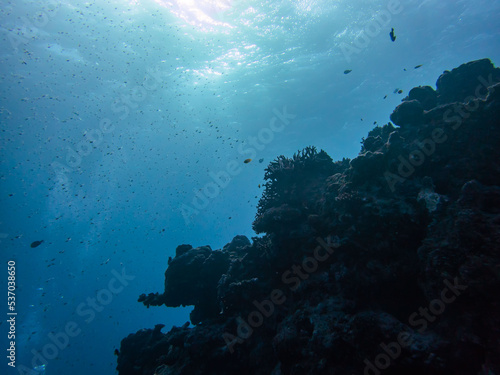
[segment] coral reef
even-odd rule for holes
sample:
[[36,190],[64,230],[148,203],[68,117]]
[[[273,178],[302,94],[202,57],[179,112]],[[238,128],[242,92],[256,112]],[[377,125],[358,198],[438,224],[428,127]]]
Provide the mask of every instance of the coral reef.
[[317,152],[316,147],[308,147],[294,154],[292,158],[287,158],[282,155],[270,163],[265,172],[264,179],[266,180],[265,189],[257,207],[257,215],[252,227],[256,233],[273,233],[278,234],[282,233],[290,238],[293,232],[301,232],[299,227],[309,214],[317,211],[323,194],[323,186],[320,182],[327,177],[339,171],[349,163],[347,159],[340,163],[334,163],[324,150]]
[[152,293],[147,296],[144,294],[139,297],[139,302],[143,302],[147,307],[151,305],[156,306],[164,304],[169,307],[174,307],[192,305],[196,306],[190,315],[191,323],[196,324],[203,320],[217,316],[219,311],[216,301],[217,293],[217,283],[230,264],[228,251],[213,250],[208,246],[193,248],[189,245],[181,245],[176,248],[176,256],[171,260],[165,274],[165,289],[162,295]]
[[309,147],[290,158],[280,156],[269,165],[265,174],[266,184],[252,228],[263,237],[237,236],[221,250],[213,250],[208,246],[193,248],[189,245],[179,246],[165,273],[165,292],[140,295],[139,300],[147,306],[194,305],[191,322],[162,334],[160,325],[131,334],[122,341],[117,368],[120,375],[201,375],[258,374],[287,375],[380,374],[483,375],[500,374],[500,153],[500,71],[487,58],[465,64],[440,76],[435,90],[428,86],[413,88],[391,116],[391,123],[373,129],[363,141],[360,154],[352,160],[333,161],[325,152]]

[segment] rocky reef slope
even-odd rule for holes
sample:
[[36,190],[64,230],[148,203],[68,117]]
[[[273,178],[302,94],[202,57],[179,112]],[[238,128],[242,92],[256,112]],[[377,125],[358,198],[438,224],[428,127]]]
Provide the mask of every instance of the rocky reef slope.
[[222,249],[213,250],[208,246],[193,248],[189,245],[179,246],[165,273],[165,292],[140,295],[139,301],[148,306],[195,305],[190,319],[194,326],[173,327],[169,333],[161,333],[161,325],[132,334],[122,340],[117,369],[120,375],[179,374],[187,375],[302,374],[440,374],[500,374],[500,71],[487,58],[465,64],[440,76],[434,89],[428,86],[413,88],[391,115],[391,123],[373,129],[363,141],[359,157],[334,162],[325,152],[309,147],[289,158],[280,156],[268,166],[265,177],[267,181],[253,226],[254,230],[265,235],[251,240],[238,235]]

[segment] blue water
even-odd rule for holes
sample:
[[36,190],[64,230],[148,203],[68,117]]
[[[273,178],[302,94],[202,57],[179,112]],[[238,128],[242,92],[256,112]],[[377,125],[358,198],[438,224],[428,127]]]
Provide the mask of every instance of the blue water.
[[[8,360],[2,358],[2,373],[27,373],[24,368],[47,374],[112,374],[117,363],[113,352],[126,335],[162,322],[166,330],[186,322],[191,308],[147,308],[136,302],[141,293],[162,292],[167,261],[179,244],[204,245],[220,248],[238,234],[255,235],[251,229],[266,165],[279,154],[289,156],[310,144],[326,151],[334,160],[357,156],[361,140],[376,123],[385,124],[394,108],[414,85],[433,85],[441,72],[472,60],[488,57],[497,65],[500,61],[500,1],[428,0],[424,1],[314,0],[249,0],[21,1],[0,1],[1,125],[0,234],[2,261],[16,261],[16,369],[7,366]],[[9,347],[7,318],[2,318],[2,350]],[[0,276],[2,290],[7,290],[7,267]],[[394,27],[397,41],[392,42],[388,33]],[[45,240],[39,247],[30,247],[32,241]],[[6,292],[2,292],[2,307],[7,306]]]

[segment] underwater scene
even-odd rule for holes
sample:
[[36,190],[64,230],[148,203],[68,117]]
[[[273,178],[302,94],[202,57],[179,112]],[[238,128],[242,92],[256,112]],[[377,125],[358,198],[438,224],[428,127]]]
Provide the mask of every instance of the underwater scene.
[[1,339],[3,353],[0,374],[15,375],[234,375],[500,375],[500,66],[500,0],[0,0],[0,163]]

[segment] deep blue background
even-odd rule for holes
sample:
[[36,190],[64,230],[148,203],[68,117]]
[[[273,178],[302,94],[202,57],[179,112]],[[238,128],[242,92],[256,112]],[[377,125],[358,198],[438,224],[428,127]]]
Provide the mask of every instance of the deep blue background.
[[[140,293],[163,291],[164,271],[178,244],[222,246],[238,234],[255,235],[251,229],[266,164],[280,154],[289,156],[310,144],[326,150],[334,160],[357,155],[361,139],[374,125],[386,123],[393,109],[414,85],[432,85],[443,71],[472,60],[489,56],[497,64],[500,60],[500,36],[498,22],[500,1],[371,1],[366,0],[228,1],[1,1],[0,187],[0,242],[3,264],[12,259],[17,262],[17,364],[32,367],[32,350],[41,351],[51,343],[48,335],[63,332],[68,322],[75,322],[81,331],[47,363],[46,374],[113,374],[116,363],[113,351],[127,334],[162,323],[168,328],[187,322],[190,308],[147,308],[135,301]],[[251,156],[249,137],[269,135],[269,121],[284,108],[296,117]],[[214,189],[211,175],[225,171],[236,160],[238,170],[225,187]],[[119,293],[108,294],[108,283],[123,270],[134,277]],[[88,299],[100,294],[101,299],[112,295],[106,306],[99,306],[92,321],[87,322]],[[192,205],[197,193],[211,196],[201,210]],[[6,349],[6,314],[0,329]],[[1,286],[6,291],[7,269],[0,274]],[[2,372],[15,373],[2,358]],[[391,43],[388,32],[394,26],[397,40]],[[32,241],[44,239],[42,246],[30,248]],[[6,296],[1,297],[2,311],[6,311]],[[197,212],[182,215],[188,206]],[[253,161],[245,165],[243,161],[253,155]],[[402,95],[392,93],[402,88]]]

